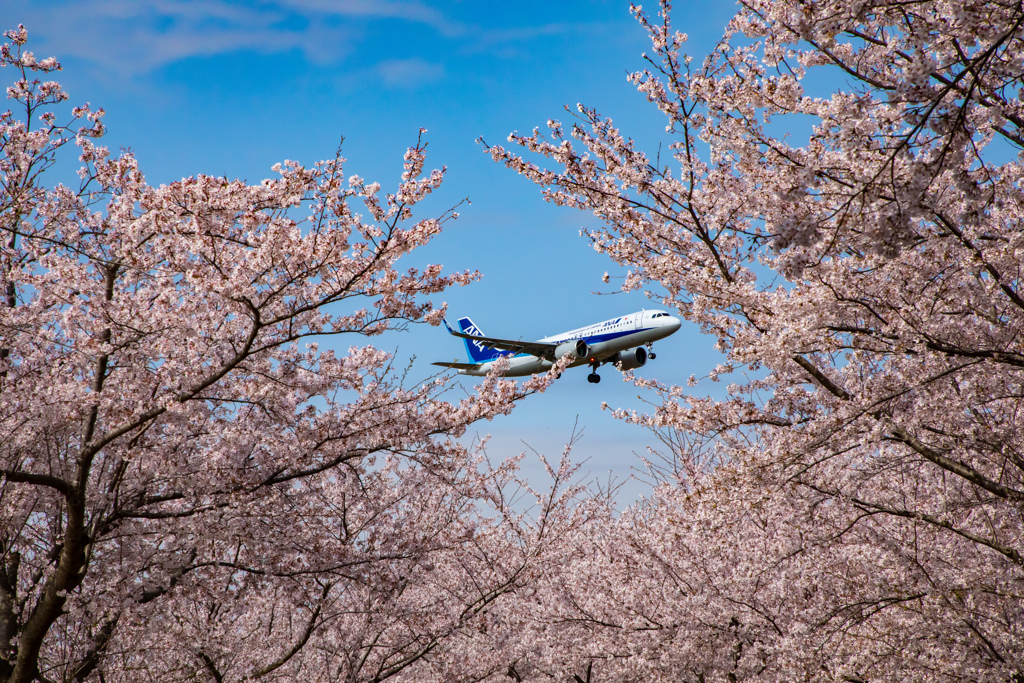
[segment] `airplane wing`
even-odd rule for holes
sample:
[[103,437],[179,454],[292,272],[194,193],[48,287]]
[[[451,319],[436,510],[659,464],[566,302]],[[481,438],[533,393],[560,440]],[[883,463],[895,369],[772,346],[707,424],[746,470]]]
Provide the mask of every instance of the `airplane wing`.
[[452,369],[467,370],[479,368],[480,364],[455,362],[433,362],[432,364],[434,365]]
[[487,347],[516,353],[523,352],[548,360],[555,361],[554,354],[557,344],[550,343],[515,340],[511,340],[473,335],[455,331],[449,327],[450,334],[480,343]]

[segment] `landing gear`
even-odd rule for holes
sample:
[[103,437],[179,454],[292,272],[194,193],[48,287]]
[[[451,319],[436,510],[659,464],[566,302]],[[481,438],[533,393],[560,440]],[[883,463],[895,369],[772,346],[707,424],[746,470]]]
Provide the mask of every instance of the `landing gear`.
[[588,375],[588,382],[597,384],[601,381],[601,377],[595,372]]
[[653,342],[647,344],[648,356],[649,359],[652,360],[656,359],[656,355],[654,351],[653,350]]
[[653,351],[648,354],[648,358],[652,360],[655,359],[656,359],[656,355]]

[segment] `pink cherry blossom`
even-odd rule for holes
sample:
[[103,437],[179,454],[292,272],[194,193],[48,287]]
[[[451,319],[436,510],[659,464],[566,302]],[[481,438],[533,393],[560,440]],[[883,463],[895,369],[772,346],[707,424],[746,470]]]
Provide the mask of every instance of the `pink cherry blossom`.
[[695,397],[689,389],[636,379],[662,398],[652,414],[620,411],[617,416],[655,430],[666,444],[665,462],[651,464],[664,482],[650,499],[582,542],[576,559],[538,591],[539,601],[520,629],[540,644],[530,666],[554,676],[599,680],[1012,681],[1024,676],[1021,587],[1024,580],[1024,422],[1024,251],[1022,169],[1024,14],[1018,4],[933,0],[920,3],[744,0],[719,44],[699,66],[681,52],[686,38],[672,27],[670,2],[662,1],[656,17],[633,8],[653,44],[647,67],[630,79],[665,116],[673,157],[656,161],[596,110],[580,105],[571,128],[559,122],[484,149],[496,160],[537,183],[548,201],[592,213],[596,220],[585,231],[596,249],[628,271],[623,289],[661,288],[663,301],[710,335],[727,357],[710,379],[733,378],[723,399]]
[[[0,679],[8,681],[373,680],[441,672],[474,680],[508,666],[494,657],[454,657],[496,606],[542,573],[564,527],[581,524],[574,502],[580,493],[567,459],[526,518],[515,462],[490,465],[484,452],[458,441],[470,424],[509,412],[520,398],[545,389],[565,365],[519,384],[494,374],[460,399],[445,378],[409,381],[393,355],[370,345],[366,338],[412,322],[442,323],[445,308],[432,299],[449,287],[476,281],[478,272],[445,273],[439,264],[397,271],[397,263],[438,234],[455,213],[416,217],[417,203],[440,186],[445,172],[425,170],[425,141],[407,150],[401,183],[382,200],[379,184],[347,179],[340,155],[309,167],[288,160],[274,167],[275,176],[257,184],[200,174],[153,188],[130,153],[113,155],[94,140],[103,134],[102,109],[58,107],[67,97],[57,84],[35,77],[58,67],[25,51],[24,27],[8,33],[0,62],[15,73],[11,110],[0,116],[0,289]],[[80,187],[47,186],[45,173],[59,156],[77,153],[82,163]]]

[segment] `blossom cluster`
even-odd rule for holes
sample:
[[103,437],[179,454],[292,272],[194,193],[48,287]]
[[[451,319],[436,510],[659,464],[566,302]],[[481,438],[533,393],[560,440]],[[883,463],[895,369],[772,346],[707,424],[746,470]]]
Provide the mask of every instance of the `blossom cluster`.
[[[1008,681],[1024,676],[1021,583],[1024,578],[1024,432],[1020,429],[1024,380],[1024,165],[1024,105],[1018,93],[1024,70],[1024,14],[1018,4],[985,1],[867,2],[743,0],[719,44],[699,66],[682,52],[686,38],[672,28],[670,3],[662,1],[656,17],[633,8],[653,45],[646,67],[629,78],[665,116],[673,163],[655,162],[597,110],[580,106],[571,128],[555,121],[529,135],[510,135],[513,149],[486,145],[487,154],[538,184],[547,200],[591,213],[597,221],[583,230],[594,246],[630,273],[625,286],[660,291],[662,300],[713,338],[727,358],[708,378],[736,377],[723,399],[692,396],[688,388],[635,380],[661,397],[651,414],[617,410],[616,415],[655,430],[666,445],[666,463],[654,468],[666,483],[644,505],[611,526],[550,589],[532,624],[554,645],[536,656],[547,670],[619,680]],[[778,135],[790,123],[807,134]]]
[[[102,109],[61,107],[67,97],[57,84],[35,78],[60,66],[26,51],[27,31],[7,32],[0,63],[19,74],[8,94],[14,108],[0,116],[0,668],[1,680],[374,680],[442,668],[454,675],[478,679],[499,668],[498,659],[449,656],[477,628],[488,608],[518,591],[548,560],[552,528],[525,520],[509,491],[521,486],[513,462],[491,467],[483,452],[457,440],[471,423],[507,413],[523,396],[546,389],[561,367],[520,384],[494,375],[464,397],[450,400],[451,382],[441,376],[410,383],[392,354],[371,346],[369,337],[412,323],[440,324],[446,309],[432,298],[448,288],[473,282],[478,272],[445,273],[441,265],[398,269],[456,213],[419,218],[417,204],[441,185],[444,170],[426,171],[423,139],[406,152],[401,183],[382,200],[379,185],[346,175],[340,155],[309,167],[289,160],[274,167],[275,176],[256,184],[199,174],[157,188],[149,184],[131,152],[114,155],[94,139],[103,134]],[[561,479],[537,503],[538,516],[574,525],[568,509],[577,489]],[[80,187],[45,185],[46,169],[69,152],[80,158]]]

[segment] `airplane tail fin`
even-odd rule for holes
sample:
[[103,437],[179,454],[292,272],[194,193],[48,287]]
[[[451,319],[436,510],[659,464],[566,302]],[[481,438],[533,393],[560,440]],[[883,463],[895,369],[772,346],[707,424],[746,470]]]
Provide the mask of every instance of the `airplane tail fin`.
[[[474,363],[478,363],[490,361],[494,360],[503,355],[500,350],[489,347],[480,341],[476,341],[464,338],[468,354]],[[470,318],[466,317],[458,319],[458,324],[460,329],[464,334],[468,334],[476,336],[484,336],[482,331],[474,324]]]

